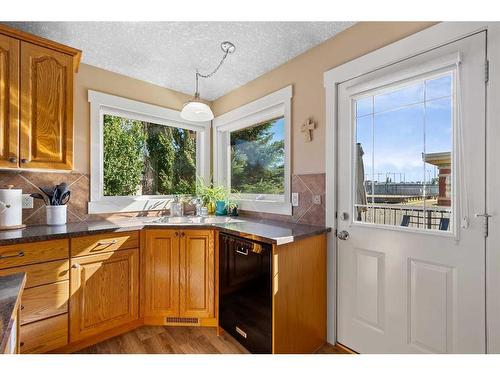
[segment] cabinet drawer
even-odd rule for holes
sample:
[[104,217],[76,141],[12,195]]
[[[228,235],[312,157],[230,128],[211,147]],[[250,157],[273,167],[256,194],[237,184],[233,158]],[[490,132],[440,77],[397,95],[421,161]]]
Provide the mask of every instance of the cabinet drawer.
[[21,353],[44,353],[56,349],[65,345],[68,343],[68,314],[64,314],[55,317],[21,326],[20,331],[20,349]]
[[71,240],[71,256],[76,257],[96,254],[98,253],[109,252],[126,249],[137,248],[139,247],[139,235],[137,231],[133,231],[131,232],[113,233],[73,238]]
[[39,242],[21,244],[2,246],[0,248],[0,269],[21,266],[38,263],[61,259],[65,259],[69,257],[69,247],[68,240],[65,239],[61,240],[55,240]]
[[25,324],[29,323],[68,312],[69,285],[69,281],[63,281],[61,282],[55,283],[27,289],[23,292],[21,304],[21,324]]
[[0,276],[3,276],[16,273],[25,272],[27,275],[25,288],[30,288],[55,282],[67,280],[69,279],[69,260],[66,259],[31,265],[0,270]]

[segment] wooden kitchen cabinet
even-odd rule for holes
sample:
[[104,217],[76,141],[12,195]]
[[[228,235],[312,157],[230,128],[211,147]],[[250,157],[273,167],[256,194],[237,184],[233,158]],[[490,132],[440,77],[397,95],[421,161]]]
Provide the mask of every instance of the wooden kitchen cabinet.
[[187,230],[181,232],[180,249],[180,316],[187,317],[208,318],[214,316],[215,288],[215,269],[214,238],[213,231],[207,230]]
[[70,336],[70,341],[73,342],[102,333],[111,329],[139,319],[139,249],[135,248],[75,258],[71,259]]
[[20,44],[19,40],[0,34],[0,132],[3,136],[0,139],[0,167],[5,168],[17,167],[19,138],[19,52]]
[[73,90],[74,74],[78,69],[81,52],[70,47],[5,26],[0,24],[0,131],[4,136],[0,138],[0,168],[71,170],[73,163]]
[[144,258],[145,262],[144,266],[145,312],[145,317],[175,317],[179,316],[179,263],[180,251],[179,247],[180,239],[178,230],[147,230],[145,251]]
[[215,325],[215,265],[214,234],[212,230],[195,230],[179,229],[175,230],[154,229],[146,231],[146,243],[144,257],[144,275],[145,279],[144,292],[145,296],[144,300],[145,306],[144,310],[145,322],[149,324],[186,324]]
[[20,168],[72,169],[73,153],[73,62],[72,56],[26,42],[21,42],[21,123],[20,146]]

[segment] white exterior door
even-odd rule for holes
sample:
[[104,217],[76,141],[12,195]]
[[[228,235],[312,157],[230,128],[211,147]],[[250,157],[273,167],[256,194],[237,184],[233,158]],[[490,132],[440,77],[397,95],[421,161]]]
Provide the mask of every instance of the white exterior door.
[[338,86],[338,110],[337,209],[338,213],[337,342],[361,353],[485,353],[485,243],[483,218],[475,215],[485,213],[485,32],[476,34],[345,82]]

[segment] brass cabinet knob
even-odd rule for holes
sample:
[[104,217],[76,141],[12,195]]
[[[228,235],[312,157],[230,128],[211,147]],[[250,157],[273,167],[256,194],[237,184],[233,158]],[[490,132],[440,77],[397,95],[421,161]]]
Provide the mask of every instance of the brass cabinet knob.
[[22,160],[21,158],[21,163],[25,164],[28,163],[28,160],[24,158]]
[[9,162],[13,163],[17,163],[17,158],[15,157],[9,157]]

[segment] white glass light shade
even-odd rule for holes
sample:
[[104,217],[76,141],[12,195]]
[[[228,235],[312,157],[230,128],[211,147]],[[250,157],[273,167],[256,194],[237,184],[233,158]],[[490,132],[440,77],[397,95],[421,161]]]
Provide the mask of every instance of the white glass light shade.
[[191,121],[198,122],[209,121],[213,119],[214,117],[213,113],[208,105],[204,103],[197,101],[192,101],[185,103],[181,112],[181,117],[186,120]]

